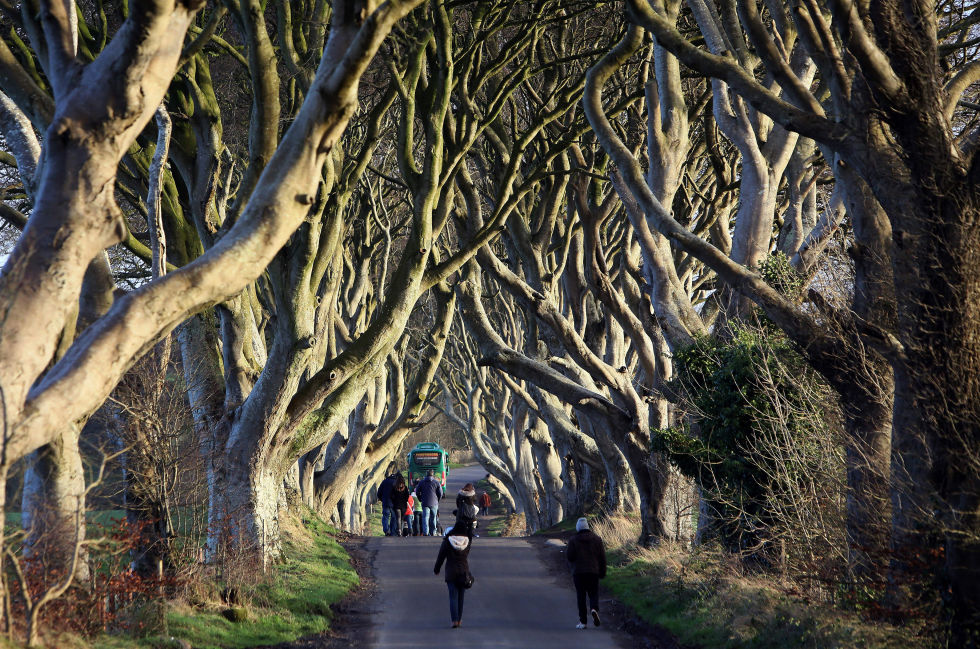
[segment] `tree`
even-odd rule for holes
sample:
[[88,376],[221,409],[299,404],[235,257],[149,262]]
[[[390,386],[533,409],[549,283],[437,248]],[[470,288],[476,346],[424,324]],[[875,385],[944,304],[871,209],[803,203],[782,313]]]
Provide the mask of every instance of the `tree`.
[[[975,298],[973,221],[978,209],[975,113],[962,99],[980,72],[975,64],[962,66],[969,42],[957,37],[973,23],[958,12],[937,15],[934,5],[910,3],[794,3],[788,12],[777,6],[764,22],[754,2],[738,2],[738,23],[729,20],[723,33],[704,3],[692,3],[707,49],[696,46],[648,2],[629,2],[630,19],[652,33],[659,43],[690,67],[704,73],[785,128],[812,139],[834,154],[834,167],[853,170],[854,176],[845,186],[855,205],[872,197],[880,209],[851,213],[859,256],[870,257],[876,271],[854,294],[875,286],[895,298],[897,318],[867,319],[855,307],[849,330],[860,334],[855,343],[875,346],[895,374],[891,436],[892,550],[898,554],[944,545],[943,560],[933,566],[946,592],[955,643],[975,647],[978,543],[976,448],[975,420],[977,371],[972,345],[978,320],[970,307]],[[671,240],[712,266],[734,288],[758,302],[811,356],[818,341],[806,333],[799,318],[763,284],[757,274],[724,258],[683,230],[660,203],[642,198],[646,216]],[[792,59],[773,30],[790,29],[799,34],[799,49],[816,64],[820,81],[817,94],[791,70]],[[864,480],[881,471],[880,458],[887,457],[887,439],[880,420],[855,437],[855,450],[869,450],[879,459]],[[750,42],[770,83],[760,83],[742,67],[737,48]],[[608,136],[603,142],[625,175],[629,165]],[[907,561],[894,562],[896,584],[911,576]],[[890,381],[882,381],[886,390],[874,389],[869,403],[881,404]],[[629,188],[636,194],[645,193],[634,179]],[[632,27],[628,38],[637,43],[641,34]],[[598,130],[602,122],[594,112],[589,117]],[[858,377],[854,393],[861,394],[862,383]]]
[[41,3],[38,14],[25,5],[25,24],[37,54],[44,85],[50,84],[52,97],[10,56],[6,56],[2,90],[37,127],[45,130],[43,163],[36,172],[37,195],[23,234],[0,275],[0,295],[10,316],[4,321],[0,346],[0,371],[6,429],[3,467],[55,438],[66,421],[82,422],[96,410],[121,375],[152,342],[198,310],[235,295],[254,280],[309,212],[310,197],[333,190],[329,181],[321,188],[320,171],[358,104],[357,83],[392,25],[419,2],[367,3],[334,3],[333,21],[312,86],[280,146],[257,175],[254,188],[219,242],[192,262],[123,296],[58,358],[57,344],[77,302],[86,268],[107,246],[125,239],[127,228],[114,192],[119,165],[160,104],[181,59],[185,34],[203,3],[157,2],[137,4],[99,55],[88,61],[75,55],[75,3]]

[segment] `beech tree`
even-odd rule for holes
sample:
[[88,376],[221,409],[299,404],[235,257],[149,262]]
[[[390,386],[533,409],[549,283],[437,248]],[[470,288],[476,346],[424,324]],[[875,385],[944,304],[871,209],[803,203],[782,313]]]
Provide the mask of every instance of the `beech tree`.
[[[697,46],[654,4],[630,1],[628,15],[634,25],[612,55],[593,72],[594,82],[585,96],[592,123],[650,222],[676,245],[699,257],[735,290],[755,301],[799,343],[838,390],[874,407],[875,420],[861,422],[853,403],[850,412],[854,455],[869,457],[870,468],[856,470],[850,482],[860,509],[879,505],[882,485],[891,485],[891,547],[897,585],[914,576],[905,554],[942,544],[945,550],[937,575],[948,588],[954,635],[959,646],[975,646],[978,538],[975,410],[977,375],[971,347],[977,320],[969,307],[977,283],[972,280],[973,220],[977,211],[977,141],[972,102],[960,103],[978,77],[976,64],[962,66],[967,40],[959,37],[972,23],[958,12],[937,15],[935,5],[891,2],[766,5],[764,16],[755,2],[738,2],[736,12],[715,13],[710,4],[690,2],[705,46]],[[642,42],[642,29],[648,30],[662,47],[786,129],[812,139],[829,152],[849,199],[858,259],[867,263],[855,285],[855,305],[848,314],[827,310],[826,319],[840,324],[854,347],[872,346],[894,373],[894,399],[887,369],[842,367],[831,347],[842,338],[820,335],[821,328],[764,283],[758,273],[692,236],[644,186],[641,176],[596,109],[596,91],[609,72]],[[816,87],[793,69],[795,51],[811,60],[820,74]],[[744,55],[751,49],[767,79],[763,84],[746,70]],[[797,49],[786,49],[782,31],[791,30],[799,39]],[[890,436],[892,465],[884,471]]]
[[[351,416],[388,367],[393,379],[404,362],[396,346],[419,297],[445,280],[497,232],[515,205],[535,184],[519,181],[523,155],[536,155],[536,140],[546,132],[533,126],[511,145],[509,179],[500,185],[501,207],[470,241],[446,242],[447,257],[437,260],[433,246],[448,222],[457,170],[466,163],[468,149],[483,139],[499,139],[501,113],[531,81],[553,74],[560,61],[552,60],[543,45],[551,27],[541,18],[552,4],[539,7],[523,4],[451,9],[437,3],[412,23],[412,35],[392,45],[388,74],[380,66],[368,73],[373,87],[387,90],[363,97],[369,109],[355,121],[357,129],[326,155],[318,191],[296,195],[309,205],[305,222],[263,273],[220,301],[214,311],[184,322],[177,336],[198,431],[211,465],[211,530],[227,530],[250,546],[276,547],[276,522],[284,481],[296,459],[317,450],[308,460],[318,459],[341,430],[344,448],[316,478],[307,466],[301,487],[330,512],[354,477],[392,451],[412,425],[378,428],[368,420]],[[338,18],[323,3],[276,3],[264,13],[256,2],[217,6],[191,28],[194,40],[185,47],[167,101],[174,120],[173,170],[163,171],[162,209],[171,265],[181,268],[221,247],[256,199],[263,169],[290,140],[277,126],[282,117],[299,123],[314,77],[303,64],[325,46],[318,25]],[[224,111],[235,112],[218,100],[214,65],[205,54],[216,50],[246,69],[253,88],[245,160],[225,148],[245,144],[225,136]],[[117,187],[132,210],[140,214],[149,176],[151,139],[144,138],[124,153]],[[386,231],[386,253],[380,263],[374,246],[381,228],[362,227],[363,241],[350,237],[347,219],[368,223],[391,200],[397,241]],[[547,125],[575,103],[573,89],[540,103],[541,123]],[[82,21],[83,51],[97,54],[100,38]],[[401,113],[396,147],[383,146],[396,107]],[[140,237],[127,231],[124,244],[137,255],[147,256]],[[375,404],[403,405],[395,391],[375,394]],[[239,46],[221,38],[227,20],[233,21]],[[290,70],[289,88],[281,87],[276,66]],[[466,28],[460,41],[450,38],[449,25]],[[417,133],[413,123],[422,110],[426,127]],[[384,188],[378,201],[371,198],[371,183]],[[397,158],[398,169],[386,169],[381,160]],[[374,414],[390,418],[399,408],[381,409]],[[517,60],[529,52],[542,66]],[[450,94],[464,110],[449,112]],[[425,154],[417,161],[413,149],[421,145]],[[370,282],[380,267],[380,285]],[[269,22],[274,8],[276,29]]]
[[[847,434],[847,549],[852,577],[874,587],[889,579],[895,604],[914,594],[919,554],[930,551],[960,646],[976,642],[980,547],[980,494],[974,301],[978,162],[976,6],[966,3],[668,0],[507,2],[254,0],[76,3],[0,2],[0,130],[20,187],[4,189],[0,218],[22,230],[0,274],[0,396],[4,427],[0,474],[30,455],[24,499],[29,521],[53,511],[51,525],[78,528],[85,489],[78,439],[83,426],[134,361],[174,331],[196,434],[208,463],[210,543],[269,555],[278,548],[278,520],[289,489],[343,527],[358,528],[376,484],[434,404],[465,431],[481,463],[535,530],[578,512],[600,490],[611,511],[640,511],[642,543],[687,537],[694,491],[658,448],[656,435],[679,421],[670,392],[674,352],[707,335],[727,336],[762,309],[836,391]],[[848,240],[847,261],[824,258],[834,236]],[[840,274],[848,284],[844,297],[823,291],[828,276]],[[84,575],[84,555],[73,544],[63,561]],[[709,499],[702,498],[701,531],[711,523]],[[787,260],[785,277],[769,274],[775,259]]]
[[60,354],[57,346],[77,304],[86,268],[105,248],[127,238],[127,228],[116,194],[119,165],[160,104],[184,54],[193,53],[194,41],[184,49],[185,34],[204,3],[154,2],[134,5],[104,49],[93,57],[75,54],[78,24],[74,3],[24,3],[25,22],[39,65],[40,82],[11,56],[5,56],[2,90],[26,122],[44,131],[42,163],[34,171],[35,199],[23,233],[0,274],[0,292],[9,314],[0,337],[0,384],[4,399],[4,472],[11,463],[61,435],[66,423],[81,423],[96,410],[121,375],[151,343],[198,310],[236,295],[259,275],[309,212],[312,197],[333,190],[328,178],[323,188],[320,170],[358,104],[358,81],[393,24],[419,2],[335,3],[319,67],[293,123],[262,169],[255,170],[254,188],[218,243],[194,261],[125,295]]
[[[791,257],[803,276],[812,276],[820,253],[840,219],[839,198],[831,196],[821,218],[814,216],[814,182],[821,170],[807,170],[807,159],[813,155],[812,141],[794,139],[718,81],[711,82],[712,113],[700,112],[702,138],[694,139],[686,107],[698,99],[683,91],[678,62],[658,41],[653,44],[652,73],[645,90],[647,100],[646,171],[628,154],[633,148],[611,129],[599,103],[598,90],[635,53],[647,51],[635,30],[591,73],[584,104],[599,140],[616,165],[611,176],[639,239],[651,303],[671,348],[690,343],[692,336],[704,335],[720,311],[722,330],[727,319],[745,317],[743,301],[731,292],[747,276],[731,275],[732,268],[756,269],[772,248]],[[839,391],[851,433],[851,496],[853,508],[848,529],[852,550],[852,568],[857,575],[880,580],[887,542],[883,520],[887,486],[890,374],[883,369],[884,359],[857,340],[853,321],[839,311],[815,321],[811,312],[764,283],[750,289],[740,285],[742,293],[763,292],[778,304],[767,311],[785,327]],[[893,304],[887,291],[888,268],[881,265],[881,256],[870,249],[855,262],[857,289],[852,307],[859,313],[887,320]],[[669,246],[670,235],[650,216],[653,203],[672,208],[677,220],[689,231],[684,245]],[[683,286],[694,278],[706,288],[714,286],[715,272],[723,281],[718,292],[698,314]],[[732,141],[742,173],[737,182],[718,140],[719,132]],[[808,78],[813,68],[798,56],[799,47],[787,50],[799,69],[794,79]],[[850,207],[874,213],[874,206],[861,199],[861,187],[852,187]],[[742,47],[740,64],[750,71],[761,65],[758,58]],[[681,4],[670,3],[663,14],[673,23],[679,20]],[[708,9],[694,14],[716,31],[721,29]],[[738,210],[727,192],[717,190],[724,185],[737,186]],[[785,198],[777,210],[776,190],[785,179]],[[670,363],[660,365],[661,382],[671,378]],[[782,35],[784,46],[796,43],[795,31]],[[710,511],[702,507],[701,526],[711,520]],[[843,180],[834,191],[843,191]]]
[[[571,411],[553,395],[532,382],[512,378],[507,372],[491,372],[486,361],[494,357],[486,353],[490,345],[518,345],[528,339],[517,308],[498,286],[493,286],[496,299],[476,301],[484,292],[469,283],[461,301],[461,322],[454,340],[454,353],[442,381],[447,401],[444,411],[465,431],[476,456],[505,494],[513,500],[516,513],[525,515],[528,529],[534,530],[552,525],[583,510],[601,483],[605,488],[605,505],[611,512],[632,508],[637,501],[635,484],[628,472],[624,473],[625,461],[621,453],[604,439],[600,440],[608,455],[600,453],[600,444],[573,424]],[[476,282],[480,275],[472,274],[472,281]]]

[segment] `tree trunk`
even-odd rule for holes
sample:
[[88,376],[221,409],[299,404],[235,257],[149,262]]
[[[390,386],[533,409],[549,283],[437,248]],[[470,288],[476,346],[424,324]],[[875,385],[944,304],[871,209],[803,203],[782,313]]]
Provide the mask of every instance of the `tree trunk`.
[[260,562],[263,568],[269,559],[281,554],[281,543],[279,521],[279,505],[282,488],[282,476],[276,474],[263,465],[262,457],[251,457],[248,461],[225,467],[218,471],[218,484],[209,484],[210,495],[208,545],[212,557],[235,561]]
[[548,443],[541,445],[532,443],[532,451],[535,457],[536,466],[540,476],[542,504],[542,522],[546,528],[558,523],[563,519],[567,504],[562,500],[564,495],[561,474],[561,463],[552,445]]
[[150,459],[137,451],[127,453],[125,467],[125,493],[127,521],[140,536],[140,540],[131,552],[133,570],[142,577],[155,578],[162,572],[170,575],[173,567],[169,550],[173,531],[167,485],[160,484],[165,478]]
[[[71,538],[85,539],[84,523],[77,529],[77,509],[85,509],[85,484],[84,469],[78,442],[79,431],[71,426],[58,440],[37,450],[29,456],[22,501],[23,525],[28,534],[25,546],[25,555],[30,556],[36,543],[42,543],[42,552],[50,552],[48,561],[69,561],[72,555]],[[115,286],[107,255],[103,252],[89,263],[82,283],[77,322],[71,330],[81,332],[97,319],[106,313],[112,305]],[[87,552],[83,549],[74,575],[81,584],[87,583],[89,575]]]
[[666,485],[669,469],[666,459],[658,455],[647,460],[637,467],[635,458],[631,463],[631,467],[635,472],[640,495],[640,504],[641,532],[638,542],[641,546],[648,547],[656,545],[668,538],[663,518],[663,508],[666,492]]
[[290,464],[283,478],[282,500],[281,507],[286,510],[298,513],[302,504],[302,496],[300,482],[300,458]]
[[315,508],[315,495],[314,480],[316,472],[321,469],[326,453],[327,444],[322,444],[299,459],[299,487],[302,501],[307,507]]
[[542,514],[542,496],[539,492],[535,473],[534,458],[531,447],[526,435],[515,432],[515,445],[517,449],[517,466],[514,476],[519,498],[524,512],[528,534],[544,528]]
[[604,466],[606,482],[606,505],[610,512],[637,512],[640,502],[640,495],[635,475],[626,457],[619,447],[612,440],[612,435],[608,424],[595,422],[592,416],[579,412],[577,417],[582,430],[594,440],[598,446]]
[[[54,441],[31,454],[28,467],[24,477],[24,488],[22,500],[22,523],[27,535],[24,552],[27,558],[43,558],[48,565],[60,566],[66,571],[73,555],[75,543],[85,539],[85,483],[84,470],[78,444],[78,431],[71,427]],[[89,576],[88,560],[79,560],[74,576],[81,584],[87,584]],[[52,577],[59,581],[65,576],[59,573]]]
[[975,225],[980,215],[980,199],[970,193],[953,196],[930,212],[923,208],[908,217],[902,242],[918,262],[895,266],[897,298],[906,307],[899,310],[899,329],[904,361],[896,367],[893,445],[893,540],[896,557],[893,584],[915,588],[919,579],[930,579],[932,575],[915,575],[915,564],[920,561],[936,569],[950,620],[951,646],[974,647],[980,645],[980,545],[980,357],[977,346],[980,330],[980,234]]

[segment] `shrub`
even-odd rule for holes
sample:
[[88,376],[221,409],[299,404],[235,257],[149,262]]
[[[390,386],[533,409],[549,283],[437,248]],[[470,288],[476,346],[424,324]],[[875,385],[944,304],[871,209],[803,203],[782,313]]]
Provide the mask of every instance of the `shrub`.
[[684,473],[698,481],[710,520],[700,520],[701,533],[711,529],[729,550],[737,551],[765,565],[792,563],[797,570],[811,570],[818,559],[830,557],[832,566],[842,556],[844,463],[839,424],[830,391],[781,332],[766,326],[752,327],[741,325],[731,330],[731,338],[703,337],[674,353],[676,377],[669,387],[688,416],[678,427],[653,431],[654,442]]

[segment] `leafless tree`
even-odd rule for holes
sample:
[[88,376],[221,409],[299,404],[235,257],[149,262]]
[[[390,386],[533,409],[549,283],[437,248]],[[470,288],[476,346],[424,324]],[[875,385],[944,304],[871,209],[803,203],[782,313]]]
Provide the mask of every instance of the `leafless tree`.
[[[933,546],[941,537],[946,547],[941,578],[949,588],[954,634],[963,647],[975,642],[977,585],[974,568],[978,551],[976,503],[980,496],[975,473],[964,473],[951,457],[976,457],[973,439],[976,380],[970,340],[977,321],[972,315],[972,220],[977,210],[974,108],[962,99],[976,81],[978,66],[964,63],[973,11],[938,12],[934,4],[766,3],[763,15],[756,2],[739,2],[718,13],[713,3],[689,2],[704,46],[695,45],[656,3],[630,1],[627,12],[634,25],[611,55],[596,68],[585,99],[593,126],[650,223],[673,242],[711,267],[734,290],[756,302],[798,342],[846,399],[866,406],[849,411],[852,457],[868,460],[849,472],[857,520],[868,520],[890,483],[892,489],[891,544],[897,553]],[[641,174],[601,114],[598,92],[603,82],[642,42],[644,30],[686,65],[712,78],[717,108],[720,90],[783,128],[811,139],[824,149],[851,207],[857,271],[852,312],[832,314],[847,336],[825,335],[821,326],[763,282],[756,272],[689,233],[644,186]],[[880,356],[870,368],[842,364],[838,350],[873,347]],[[871,545],[882,546],[881,524],[871,522]],[[800,64],[815,65],[819,83],[811,85]],[[912,575],[896,561],[896,583]],[[872,406],[874,418],[861,419],[856,410],[867,411]]]

